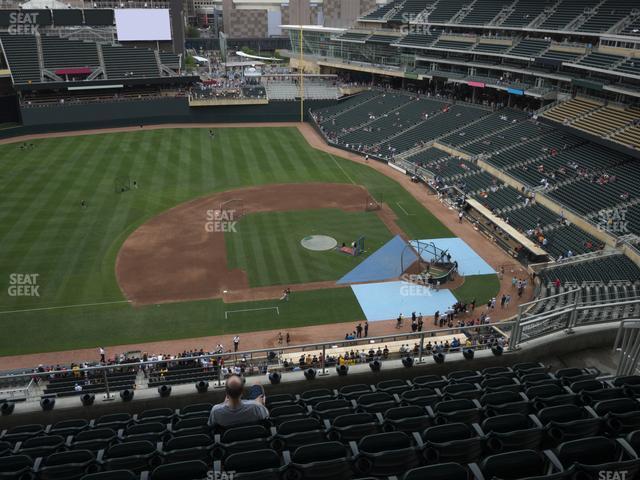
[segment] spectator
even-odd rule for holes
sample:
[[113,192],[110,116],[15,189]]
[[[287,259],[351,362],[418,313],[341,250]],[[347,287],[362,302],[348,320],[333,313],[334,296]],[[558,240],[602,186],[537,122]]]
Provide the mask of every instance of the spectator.
[[[243,388],[243,382],[241,377],[234,374],[227,379],[225,388],[226,394],[225,401],[214,406],[211,411],[208,423],[210,427],[218,426],[227,427],[244,424],[255,423],[267,418],[269,413],[264,404],[265,400],[264,393],[256,397],[255,400],[242,400]],[[254,386],[255,389],[260,388],[259,386]]]

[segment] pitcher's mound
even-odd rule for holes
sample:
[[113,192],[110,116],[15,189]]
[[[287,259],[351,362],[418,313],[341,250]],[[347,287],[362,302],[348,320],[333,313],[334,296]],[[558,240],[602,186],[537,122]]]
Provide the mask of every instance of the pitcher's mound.
[[333,238],[329,236],[323,235],[313,235],[305,237],[301,240],[301,245],[305,248],[314,251],[325,251],[333,249],[337,246],[337,241]]

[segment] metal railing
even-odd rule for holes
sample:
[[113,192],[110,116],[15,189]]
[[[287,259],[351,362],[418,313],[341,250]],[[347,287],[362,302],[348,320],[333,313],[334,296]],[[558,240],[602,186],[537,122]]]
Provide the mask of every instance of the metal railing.
[[[517,347],[524,342],[562,331],[572,333],[577,326],[593,325],[610,322],[616,322],[637,317],[640,313],[640,299],[635,299],[597,304],[581,304],[578,294],[577,299],[559,308],[538,314],[524,320],[519,314],[511,338],[511,344]],[[571,291],[572,295],[576,291]]]
[[[196,383],[201,380],[213,381],[215,387],[224,385],[223,365],[233,371],[233,366],[261,363],[260,372],[284,370],[283,361],[293,354],[300,355],[317,354],[319,361],[312,367],[317,369],[319,375],[326,374],[327,369],[335,366],[339,351],[345,349],[376,350],[394,342],[405,342],[410,348],[408,353],[399,353],[396,345],[391,345],[394,350],[389,353],[389,359],[411,355],[416,363],[423,363],[431,354],[428,345],[431,340],[442,341],[449,340],[456,335],[460,337],[460,346],[456,348],[451,347],[447,353],[461,353],[467,338],[473,339],[471,349],[478,350],[490,348],[488,340],[502,338],[506,346],[510,344],[508,332],[514,326],[514,322],[500,322],[498,323],[431,330],[418,332],[405,332],[381,336],[358,338],[351,340],[336,340],[298,345],[279,345],[275,347],[235,352],[209,353],[197,356],[164,358],[160,360],[150,360],[132,359],[108,365],[100,365],[81,368],[40,372],[36,371],[0,376],[0,383],[24,381],[26,401],[37,401],[42,396],[57,396],[53,393],[45,394],[45,387],[56,385],[51,380],[58,378],[68,379],[70,387],[63,392],[65,396],[81,395],[85,393],[98,394],[105,394],[106,399],[112,399],[115,388],[109,377],[115,374],[136,374],[136,387],[145,388],[146,378],[156,375],[166,378],[170,367],[193,364],[193,370],[201,370],[192,377],[172,384]],[[99,386],[103,388],[74,391],[74,383],[84,387],[87,379],[92,387]],[[35,384],[35,388],[26,388],[27,383],[30,386]],[[140,372],[144,373],[142,381],[139,376]],[[294,361],[291,366],[299,366]],[[486,340],[479,343],[480,337]],[[173,383],[167,379],[168,385]]]

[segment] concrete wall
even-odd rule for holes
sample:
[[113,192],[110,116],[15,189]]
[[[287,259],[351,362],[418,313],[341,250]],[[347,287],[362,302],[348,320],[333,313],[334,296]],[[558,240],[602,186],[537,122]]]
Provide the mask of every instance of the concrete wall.
[[[217,123],[288,122],[300,120],[300,103],[293,101],[272,101],[265,105],[232,105],[190,108],[186,98],[167,98],[155,100],[125,101],[121,102],[67,105],[58,104],[47,106],[26,108],[22,109],[23,128],[13,129],[11,135],[0,130],[0,138],[49,131],[79,130],[97,128],[174,123]],[[335,104],[336,100],[305,100],[305,111]]]
[[11,95],[7,96],[0,96],[0,123],[15,123],[19,122],[19,112],[17,99],[15,95]]

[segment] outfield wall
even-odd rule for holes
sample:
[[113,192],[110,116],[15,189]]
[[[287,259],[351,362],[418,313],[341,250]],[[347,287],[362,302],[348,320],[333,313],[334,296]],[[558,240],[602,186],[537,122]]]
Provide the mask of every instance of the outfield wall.
[[[153,100],[136,100],[113,102],[78,104],[56,104],[21,108],[22,126],[5,131],[0,131],[0,138],[7,138],[27,134],[66,131],[177,123],[253,123],[276,122],[295,122],[300,120],[300,103],[296,101],[272,101],[265,105],[235,105],[189,108],[187,97],[182,98],[165,98]],[[305,106],[314,109],[322,108],[336,103],[336,100],[306,100]],[[308,120],[308,111],[305,107],[305,120]]]

